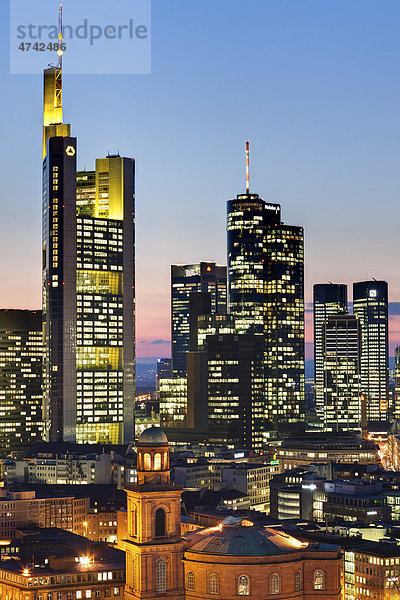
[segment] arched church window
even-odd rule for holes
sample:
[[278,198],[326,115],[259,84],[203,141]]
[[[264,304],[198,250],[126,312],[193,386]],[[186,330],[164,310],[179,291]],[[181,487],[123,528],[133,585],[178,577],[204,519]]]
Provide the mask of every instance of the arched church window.
[[155,536],[158,537],[165,537],[166,535],[166,514],[164,509],[159,507],[156,511],[155,516]]
[[146,471],[150,471],[151,469],[151,456],[149,453],[145,453],[144,456],[144,470]]
[[158,471],[161,470],[161,455],[160,453],[156,453],[154,456],[154,470]]

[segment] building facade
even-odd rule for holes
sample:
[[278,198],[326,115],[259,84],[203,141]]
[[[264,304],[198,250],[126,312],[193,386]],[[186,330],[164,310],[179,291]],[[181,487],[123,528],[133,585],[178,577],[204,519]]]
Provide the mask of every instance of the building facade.
[[315,400],[316,412],[320,422],[323,423],[324,391],[324,347],[323,326],[329,315],[343,314],[347,314],[347,286],[342,284],[330,284],[315,284],[313,287],[313,308],[314,330],[314,378]]
[[210,443],[227,446],[231,448],[242,448],[259,450],[263,447],[264,409],[264,385],[263,359],[264,345],[262,335],[249,334],[228,334],[208,336],[207,341],[208,406],[208,439]]
[[322,329],[324,347],[323,362],[323,431],[339,431],[354,430],[361,431],[362,414],[360,365],[361,349],[361,338],[360,323],[354,315],[330,315],[324,323]]
[[265,343],[263,364],[264,372],[265,397],[264,408],[266,439],[278,431],[295,430],[302,427],[304,419],[304,270],[303,228],[282,224],[280,205],[266,202],[256,194],[246,192],[227,202],[227,244],[229,291],[229,311],[233,316],[237,333],[262,334]]
[[361,352],[361,382],[362,394],[366,397],[367,415],[368,421],[384,421],[388,420],[389,398],[388,373],[388,359],[389,355],[388,346],[388,286],[386,282],[373,280],[353,283],[353,314],[360,320],[362,345]]
[[43,360],[42,323],[41,311],[15,310],[0,310],[0,452],[8,453],[10,449],[16,450],[41,440],[43,435],[43,423],[42,404],[43,400],[42,383]]
[[[44,128],[47,143],[43,167],[43,224],[42,228],[43,272],[44,385],[45,435],[49,441],[69,441],[83,443],[105,442],[114,444],[133,441],[134,386],[135,293],[134,288],[134,163],[132,159],[115,156],[97,159],[95,171],[78,173],[76,166],[77,150],[76,137],[51,137],[54,131]],[[48,86],[55,85],[56,79],[47,74],[45,78],[45,105],[52,93]]]
[[219,266],[212,262],[202,262],[194,265],[171,265],[171,329],[172,351],[172,365],[173,377],[185,377],[187,373],[186,354],[190,348],[190,304],[191,294],[198,292],[210,293],[210,313],[225,314],[227,310],[227,270],[225,266]]

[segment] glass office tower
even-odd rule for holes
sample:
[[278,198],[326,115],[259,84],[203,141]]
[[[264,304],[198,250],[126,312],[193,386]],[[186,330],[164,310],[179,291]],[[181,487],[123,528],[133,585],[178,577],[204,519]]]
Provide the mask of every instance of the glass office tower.
[[329,315],[322,325],[323,345],[323,395],[324,399],[323,410],[323,431],[332,431],[361,430],[361,379],[360,374],[361,334],[360,323],[354,315]]
[[42,318],[41,311],[17,310],[0,310],[0,452],[9,454],[11,450],[15,451],[41,440],[43,432],[42,403],[43,399],[42,385],[43,361]]
[[[134,267],[134,160],[116,155],[97,159],[95,171],[76,173],[76,138],[55,137],[44,127],[44,136],[47,140],[43,172],[43,319],[45,352],[44,381],[45,429],[47,439],[54,441],[76,441],[80,443],[128,443],[133,441],[135,316]],[[56,78],[45,76],[45,100],[53,96],[46,87],[54,84]]]
[[314,374],[315,402],[316,412],[321,424],[323,423],[324,399],[324,347],[323,326],[329,315],[347,314],[347,286],[342,284],[336,284],[328,283],[326,284],[315,284],[313,287],[313,308],[314,330]]
[[280,204],[267,203],[256,194],[245,193],[228,202],[227,211],[228,271],[229,287],[229,312],[233,315],[237,333],[254,333],[264,337],[264,411],[265,421],[263,427],[264,431],[291,431],[303,426],[304,416],[304,257],[302,228],[283,224],[281,220]]
[[212,262],[202,262],[194,265],[171,265],[171,328],[172,350],[172,361],[173,377],[185,377],[187,372],[187,361],[186,354],[189,350],[190,342],[190,297],[193,292],[209,292],[211,302],[211,313],[223,314],[227,313],[227,270],[225,266],[219,266]]
[[366,399],[368,421],[386,421],[388,417],[389,389],[388,380],[389,353],[388,348],[388,286],[386,282],[373,280],[353,283],[353,314],[360,320],[362,345],[361,350],[361,383],[362,393]]

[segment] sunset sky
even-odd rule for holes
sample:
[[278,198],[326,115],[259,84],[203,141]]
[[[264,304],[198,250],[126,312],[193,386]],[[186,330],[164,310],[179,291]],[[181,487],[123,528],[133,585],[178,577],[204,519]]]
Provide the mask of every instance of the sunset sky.
[[[251,139],[251,190],[272,202],[281,202],[284,222],[305,226],[306,303],[309,310],[313,283],[330,281],[348,284],[351,299],[351,282],[373,277],[389,281],[391,347],[400,341],[400,208],[399,204],[400,182],[400,3],[396,0],[233,0],[152,0],[152,71],[150,75],[68,75],[68,53],[65,57],[64,116],[78,139],[78,167],[92,169],[95,158],[116,152],[136,159],[137,356],[169,356],[169,288],[170,264],[213,260],[226,265],[226,200],[245,190],[244,141]],[[8,2],[1,2],[0,13],[2,91],[0,96],[1,130],[0,308],[38,308],[41,304],[41,153],[42,83],[40,75],[10,75]],[[84,10],[84,2],[65,0],[63,12]],[[312,339],[311,312],[307,311],[307,343]],[[97,2],[100,18],[103,2]]]

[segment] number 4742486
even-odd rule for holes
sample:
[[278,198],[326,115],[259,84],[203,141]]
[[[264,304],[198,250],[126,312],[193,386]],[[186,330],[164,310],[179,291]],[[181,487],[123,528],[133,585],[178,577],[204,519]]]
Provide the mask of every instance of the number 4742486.
[[41,42],[42,43],[37,42],[33,44],[29,42],[22,42],[19,46],[19,50],[24,51],[39,51],[43,52],[47,50],[50,51],[59,51],[57,50],[66,51],[66,44],[51,43],[45,44],[47,43]]

